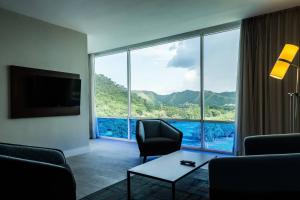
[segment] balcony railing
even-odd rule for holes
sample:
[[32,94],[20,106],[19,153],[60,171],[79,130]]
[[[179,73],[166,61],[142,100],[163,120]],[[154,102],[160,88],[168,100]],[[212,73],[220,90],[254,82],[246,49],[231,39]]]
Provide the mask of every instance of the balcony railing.
[[[226,121],[206,121],[186,120],[166,119],[166,121],[174,126],[183,132],[183,145],[211,150],[227,152],[232,152],[233,148],[235,132],[235,123]],[[136,122],[137,119],[117,118],[97,118],[98,130],[97,136],[104,136],[116,138],[128,139],[135,140]],[[202,147],[201,136],[202,130],[204,137],[204,141],[203,143],[204,147]],[[128,138],[128,132],[131,135]],[[130,126],[127,126],[129,122]]]

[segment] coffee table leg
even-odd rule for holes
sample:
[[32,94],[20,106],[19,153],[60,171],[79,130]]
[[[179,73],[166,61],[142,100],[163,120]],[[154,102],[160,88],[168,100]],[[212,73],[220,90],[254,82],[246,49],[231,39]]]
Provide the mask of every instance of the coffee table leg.
[[173,182],[172,185],[172,200],[175,200],[175,182]]
[[131,188],[130,183],[130,173],[131,172],[127,171],[127,188],[128,200],[132,199],[131,198],[131,189],[130,186]]

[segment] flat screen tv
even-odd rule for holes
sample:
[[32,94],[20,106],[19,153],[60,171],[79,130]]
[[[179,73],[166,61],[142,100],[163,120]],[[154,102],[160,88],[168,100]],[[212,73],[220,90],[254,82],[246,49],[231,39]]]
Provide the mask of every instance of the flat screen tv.
[[56,116],[79,115],[80,113],[81,80],[79,75],[69,73],[45,70],[24,67],[14,66],[10,66],[9,70],[10,72],[10,96],[11,118],[43,117],[52,116]]

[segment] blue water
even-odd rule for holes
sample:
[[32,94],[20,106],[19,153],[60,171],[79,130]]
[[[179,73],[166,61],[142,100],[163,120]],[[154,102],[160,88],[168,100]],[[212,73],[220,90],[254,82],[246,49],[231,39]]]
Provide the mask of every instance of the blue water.
[[128,131],[128,124],[127,126],[128,121],[126,117],[126,119],[118,118],[97,118],[97,125],[98,136],[105,136],[119,138],[129,138],[127,137]]
[[[197,147],[201,147],[201,139],[200,134],[203,128],[204,134],[204,144],[206,149],[222,151],[232,152],[234,140],[235,130],[235,126],[234,122],[204,122],[204,123],[196,121],[185,121],[167,120],[167,122],[171,124],[183,132],[183,145]],[[118,118],[97,118],[98,130],[98,136],[105,136],[119,138],[128,138],[127,134],[128,132],[128,120],[130,124],[130,131],[131,139],[135,141],[136,125],[136,119]]]

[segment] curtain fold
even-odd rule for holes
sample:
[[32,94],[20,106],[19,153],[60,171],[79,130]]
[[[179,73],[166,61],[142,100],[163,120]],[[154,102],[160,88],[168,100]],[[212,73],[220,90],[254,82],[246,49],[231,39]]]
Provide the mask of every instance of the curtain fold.
[[[240,57],[238,92],[237,130],[235,152],[240,155],[243,154],[243,141],[246,136],[257,135],[289,133],[289,99],[288,92],[295,92],[296,74],[296,69],[292,66],[283,80],[278,80],[270,77],[269,74],[283,47],[287,43],[300,45],[300,7],[296,7],[289,9],[280,11],[243,20],[241,26]],[[299,65],[299,52],[294,60],[294,64]],[[295,128],[299,133],[299,125]]]
[[90,90],[89,94],[90,94],[89,98],[90,104],[89,109],[90,113],[89,118],[89,124],[90,138],[93,139],[97,138],[97,123],[95,112],[95,103],[94,98],[95,94],[94,89],[95,88],[94,81],[94,76],[95,68],[94,61],[95,63],[95,58],[94,54],[89,54],[89,81],[90,79],[89,85]]

